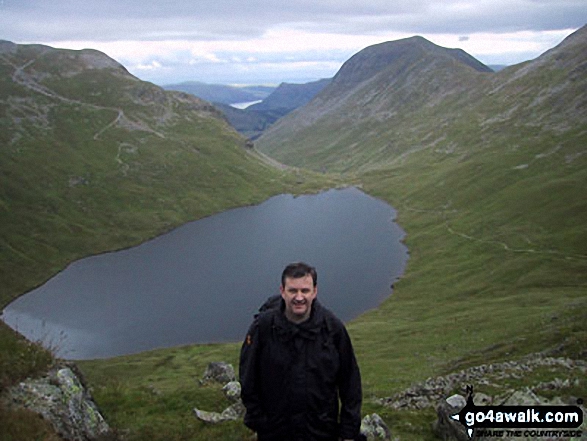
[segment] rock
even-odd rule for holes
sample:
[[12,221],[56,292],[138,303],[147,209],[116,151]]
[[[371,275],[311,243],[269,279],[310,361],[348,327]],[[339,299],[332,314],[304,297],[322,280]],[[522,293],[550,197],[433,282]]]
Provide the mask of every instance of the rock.
[[81,441],[94,440],[106,435],[111,432],[108,425],[100,413],[91,396],[83,385],[81,380],[70,367],[62,366],[51,370],[46,377],[28,380],[12,388],[7,392],[12,406],[27,409],[39,414],[51,423],[56,431],[67,441]]
[[[473,400],[474,404],[478,406],[485,406],[492,405],[493,401],[492,397],[483,393],[476,392],[474,395]],[[464,403],[462,407],[464,407]]]
[[229,401],[234,403],[240,401],[241,387],[240,383],[237,381],[231,381],[224,386],[222,390]]
[[16,54],[18,49],[16,44],[9,41],[1,40],[0,41],[0,54]]
[[243,403],[239,399],[239,401],[233,404],[224,410],[221,415],[228,420],[237,420],[243,418],[245,414],[246,410]]
[[213,424],[216,424],[225,421],[220,413],[214,412],[210,412],[198,409],[199,408],[193,408],[196,417],[202,421]]
[[221,423],[227,421],[234,421],[240,419],[244,417],[245,409],[243,404],[240,401],[228,407],[221,413],[204,411],[196,408],[194,408],[194,412],[196,417],[201,420],[208,423],[215,424]]
[[378,414],[374,413],[364,417],[361,423],[360,432],[368,441],[372,441],[377,439],[390,440],[391,438],[391,432],[386,424]]
[[453,408],[459,409],[459,410],[466,406],[466,400],[462,395],[456,394],[446,399],[446,403],[447,403]]
[[225,383],[222,390],[228,401],[233,403],[221,413],[205,411],[197,408],[193,409],[195,416],[199,419],[207,423],[216,424],[224,422],[237,420],[243,418],[245,413],[245,408],[240,398],[241,390],[241,384],[236,380],[236,376],[232,365],[222,362],[211,362],[208,366],[200,383],[204,384],[210,381]]
[[204,376],[201,382],[204,383],[211,381],[213,381],[225,384],[234,381],[236,381],[236,377],[234,369],[232,365],[224,362],[210,362],[204,374]]
[[466,399],[460,395],[454,395],[440,402],[436,408],[438,419],[433,425],[433,430],[439,438],[446,441],[450,440],[465,441],[470,441],[464,425],[459,422],[452,419],[451,416],[456,415],[466,404]]
[[74,177],[70,177],[69,182],[69,184],[68,184],[70,188],[76,187],[82,185],[88,185],[89,181],[84,177],[78,176],[72,176]]

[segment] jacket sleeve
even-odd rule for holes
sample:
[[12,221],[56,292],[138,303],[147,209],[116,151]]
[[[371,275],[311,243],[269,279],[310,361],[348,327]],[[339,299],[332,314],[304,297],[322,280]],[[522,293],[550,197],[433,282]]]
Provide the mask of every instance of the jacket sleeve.
[[339,386],[339,394],[341,403],[340,418],[340,431],[339,435],[341,439],[356,439],[360,432],[361,416],[362,394],[361,378],[359,369],[350,338],[343,324],[338,347],[339,345],[340,369],[338,382]]
[[267,420],[261,404],[261,391],[259,370],[260,364],[260,352],[259,331],[258,321],[256,319],[251,326],[243,343],[241,348],[239,370],[239,380],[241,384],[241,398],[246,409],[244,420],[245,425],[257,433]]

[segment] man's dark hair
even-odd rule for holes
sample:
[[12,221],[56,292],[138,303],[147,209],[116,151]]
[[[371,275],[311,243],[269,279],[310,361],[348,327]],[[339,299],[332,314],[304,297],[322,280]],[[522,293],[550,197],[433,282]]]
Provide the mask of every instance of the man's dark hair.
[[306,276],[311,275],[313,282],[313,286],[316,287],[317,283],[317,273],[315,268],[303,262],[296,262],[288,265],[283,271],[281,278],[281,285],[285,287],[286,278],[301,278]]

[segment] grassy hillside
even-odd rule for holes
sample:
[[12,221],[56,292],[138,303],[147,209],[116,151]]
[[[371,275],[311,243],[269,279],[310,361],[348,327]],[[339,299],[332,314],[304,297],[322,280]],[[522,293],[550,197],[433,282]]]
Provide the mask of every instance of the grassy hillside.
[[498,155],[524,144],[536,149],[536,154],[546,154],[539,149],[560,144],[561,151],[569,155],[581,155],[584,136],[582,128],[586,119],[584,62],[585,30],[581,30],[559,47],[536,60],[495,73],[475,69],[434,45],[415,40],[388,43],[375,49],[395,56],[388,65],[368,68],[354,60],[360,53],[345,64],[328,87],[306,106],[280,120],[256,141],[257,148],[283,162],[319,170],[356,172],[395,164],[414,152],[424,150],[445,152],[449,155],[466,157],[491,149]]
[[475,63],[453,51],[439,47],[422,38],[416,37],[373,46],[358,53],[345,63],[329,85],[308,104],[283,118],[266,131],[256,142],[257,148],[281,161],[318,170],[353,172],[399,157],[402,153],[418,147],[434,129],[442,129],[445,118],[458,118],[466,104],[474,102],[483,94],[477,87],[492,75],[480,62]]
[[[515,194],[525,183],[487,191],[492,197],[480,198],[475,179],[482,180],[495,171],[468,170],[474,177],[466,192],[455,192],[455,183],[464,179],[465,174],[439,173],[428,167],[429,179],[423,182],[413,178],[413,174],[422,175],[422,165],[414,156],[413,163],[405,164],[404,172],[388,170],[369,173],[361,178],[366,191],[391,203],[399,209],[399,222],[406,230],[410,257],[406,274],[395,287],[394,294],[376,310],[366,313],[349,324],[363,378],[365,403],[363,413],[378,412],[401,439],[435,440],[430,427],[436,415],[431,408],[418,411],[389,409],[376,402],[425,379],[484,364],[521,359],[526,355],[542,352],[550,356],[586,360],[587,334],[584,324],[587,320],[587,256],[575,248],[582,243],[572,231],[553,235],[561,223],[549,212],[553,207],[540,206],[535,194],[552,191],[552,183],[544,182],[526,190],[520,197]],[[84,362],[80,364],[95,387],[94,393],[107,415],[118,427],[131,430],[134,439],[209,439],[244,440],[250,435],[238,422],[213,427],[194,420],[192,407],[221,412],[227,405],[217,386],[200,387],[197,383],[209,361],[229,361],[237,367],[239,344],[169,349],[104,361]],[[587,395],[587,385],[581,372],[551,368],[529,372],[520,380],[500,380],[497,385],[474,384],[478,392],[503,394],[511,387],[533,386],[560,378],[580,381],[579,385],[558,392],[557,396],[582,397]],[[576,194],[560,202],[561,207],[576,200],[570,211],[578,209],[576,202],[581,200],[579,185]],[[152,424],[179,428],[169,432],[154,430]],[[526,210],[534,210],[535,219],[527,219]],[[153,389],[163,394],[154,396]]]
[[16,295],[41,282],[76,257],[134,244],[188,220],[198,218],[235,206],[259,202],[271,195],[286,190],[301,179],[295,173],[270,168],[255,152],[245,148],[245,142],[210,105],[192,96],[175,92],[168,92],[132,77],[118,63],[95,51],[64,51],[36,46],[6,46],[0,54],[0,142],[2,146],[0,153],[0,221],[2,225],[0,267],[3,283],[0,289],[0,304],[5,304]]
[[[364,190],[398,208],[400,225],[406,230],[410,257],[406,273],[387,301],[349,324],[364,381],[364,415],[377,410],[401,440],[433,440],[434,409],[393,410],[379,401],[428,378],[490,363],[520,360],[531,354],[587,360],[587,239],[586,235],[587,201],[583,193],[587,183],[585,67],[585,28],[539,59],[495,73],[482,73],[454,57],[422,55],[380,68],[366,79],[354,72],[361,80],[351,89],[332,89],[347,80],[340,76],[309,105],[285,118],[264,136],[266,151],[291,164],[349,172],[345,179],[362,184]],[[129,429],[133,439],[249,439],[250,435],[239,423],[213,427],[193,420],[191,407],[221,411],[226,405],[216,388],[194,386],[194,380],[202,376],[207,361],[237,362],[239,344],[178,348],[104,361],[82,363],[108,416],[121,428]],[[474,384],[477,391],[495,395],[559,378],[572,380],[571,385],[553,393],[567,400],[587,395],[584,373],[571,369],[552,367],[525,371],[523,376],[495,378],[490,384]],[[151,428],[155,421],[163,427],[186,427],[164,435]],[[164,413],[166,399],[176,404],[174,414]],[[119,406],[122,397],[129,406]],[[162,393],[155,399],[153,388]],[[145,376],[132,375],[140,369]]]
[[[16,297],[43,282],[74,260],[89,255],[135,245],[179,225],[232,207],[258,203],[277,193],[311,191],[333,183],[311,173],[276,167],[246,146],[246,140],[230,127],[218,111],[207,103],[187,94],[167,91],[133,77],[120,65],[103,54],[93,50],[69,51],[34,45],[18,45],[0,41],[0,291],[0,309]],[[19,336],[0,322],[0,390],[30,374],[41,371],[52,362],[51,354]],[[0,428],[18,420],[0,411]]]

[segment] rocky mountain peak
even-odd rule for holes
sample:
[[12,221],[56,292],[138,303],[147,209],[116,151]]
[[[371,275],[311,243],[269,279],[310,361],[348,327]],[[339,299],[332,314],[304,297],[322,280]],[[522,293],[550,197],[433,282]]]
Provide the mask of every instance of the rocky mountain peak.
[[105,54],[99,51],[91,49],[84,49],[79,52],[78,58],[81,63],[83,63],[86,68],[91,69],[113,69],[118,70],[123,69],[126,73],[126,69],[119,63]]
[[428,58],[451,58],[480,72],[492,72],[492,70],[461,49],[449,49],[441,47],[420,36],[415,36],[409,38],[372,45],[362,50],[345,62],[333,80],[333,85],[353,87],[387,69],[393,67],[398,74],[410,69],[416,63]]
[[[585,120],[585,74],[587,67],[584,54],[587,43],[587,28],[581,28],[556,47],[534,60],[516,65],[495,73],[462,50],[439,47],[420,36],[371,46],[357,53],[343,65],[331,83],[307,105],[277,122],[260,137],[255,145],[262,151],[289,165],[303,166],[321,163],[315,167],[335,166],[344,169],[359,165],[364,168],[377,167],[384,161],[392,162],[426,148],[455,153],[458,144],[464,152],[474,146],[485,148],[489,145],[499,148],[502,144],[495,141],[496,134],[503,138],[508,134],[518,140],[523,126],[531,137],[537,136],[536,127],[563,137]],[[571,159],[583,153],[573,146],[568,154]]]
[[16,44],[9,41],[4,40],[0,40],[0,54],[15,53],[17,50],[17,46]]
[[16,66],[22,66],[26,65],[29,71],[43,72],[43,75],[57,75],[63,77],[71,77],[88,70],[100,69],[109,69],[115,74],[134,78],[122,65],[102,52],[92,49],[74,50],[60,49],[38,44],[30,44],[22,45],[0,39],[0,54],[9,57],[5,61]]

